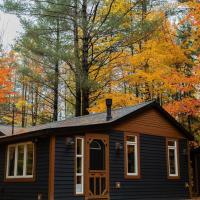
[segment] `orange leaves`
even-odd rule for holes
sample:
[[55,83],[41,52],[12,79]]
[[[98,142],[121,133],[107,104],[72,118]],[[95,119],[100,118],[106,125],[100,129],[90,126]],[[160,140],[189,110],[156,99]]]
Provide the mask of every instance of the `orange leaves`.
[[9,57],[9,55],[6,57],[4,57],[0,58],[0,103],[5,103],[9,95],[13,94],[13,86],[12,77],[13,67],[12,69],[11,64],[13,61],[13,57]]
[[170,113],[175,116],[178,116],[180,114],[184,114],[188,116],[197,116],[200,111],[200,100],[198,99],[191,98],[187,97],[189,98],[185,98],[179,101],[175,101],[167,104],[164,106],[166,110]]
[[[183,44],[186,48],[186,54],[190,55],[191,54],[197,54],[198,57],[199,53],[200,35],[200,4],[198,0],[190,0],[183,4],[187,11],[186,15],[183,18],[179,23],[178,25],[178,29],[180,29],[184,35],[185,37]],[[181,27],[188,27],[185,30],[181,29]],[[192,58],[195,59],[195,57]]]
[[180,23],[182,23],[182,24],[189,21],[193,26],[200,26],[200,4],[198,0],[191,0],[187,2],[186,5],[187,6],[189,11],[187,15],[185,17]]

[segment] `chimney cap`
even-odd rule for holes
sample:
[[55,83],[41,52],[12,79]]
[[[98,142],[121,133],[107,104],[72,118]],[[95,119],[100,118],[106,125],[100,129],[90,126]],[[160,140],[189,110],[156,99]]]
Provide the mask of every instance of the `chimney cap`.
[[110,98],[106,99],[106,106],[112,106],[112,100],[113,99]]

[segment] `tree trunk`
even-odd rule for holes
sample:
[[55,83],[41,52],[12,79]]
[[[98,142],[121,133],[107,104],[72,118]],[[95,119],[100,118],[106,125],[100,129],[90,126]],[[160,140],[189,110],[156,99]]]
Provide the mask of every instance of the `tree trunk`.
[[82,55],[82,68],[83,72],[82,87],[82,115],[86,115],[90,113],[88,111],[89,105],[89,76],[88,71],[89,73],[88,58],[89,40],[88,26],[87,11],[87,0],[83,0],[82,9],[82,19],[83,37]]
[[[59,60],[60,59],[56,58],[55,69],[53,70],[55,70],[54,74],[55,72],[54,88],[54,95],[53,112],[53,121],[57,121],[58,119],[58,98],[59,76]],[[59,27],[60,29],[59,21],[59,17],[57,20],[56,40],[56,50],[58,54],[60,43],[60,32]]]
[[21,126],[24,127],[26,126],[26,105],[23,103],[26,103],[27,90],[27,86],[26,83],[23,83],[22,90],[22,99],[23,101],[21,111],[21,117],[22,115],[21,122]]
[[53,111],[53,121],[57,121],[58,119],[58,85],[59,79],[58,81],[59,71],[59,63],[58,61],[55,65],[55,75],[54,90],[54,96]]
[[192,116],[190,115],[189,114],[187,119],[188,123],[188,128],[189,132],[192,132]]
[[75,0],[74,3],[74,36],[74,47],[75,65],[75,96],[75,116],[80,116],[81,114],[81,90],[80,77],[81,71],[80,67],[79,50],[78,32],[78,28],[77,19],[78,14],[77,10],[78,8],[78,4],[77,0]]
[[31,90],[31,96],[32,108],[31,112],[32,110],[31,116],[32,114],[32,126],[36,126],[37,122],[37,119],[38,115],[37,117],[38,113],[37,115],[38,111],[38,87],[36,83],[33,89],[33,86]]

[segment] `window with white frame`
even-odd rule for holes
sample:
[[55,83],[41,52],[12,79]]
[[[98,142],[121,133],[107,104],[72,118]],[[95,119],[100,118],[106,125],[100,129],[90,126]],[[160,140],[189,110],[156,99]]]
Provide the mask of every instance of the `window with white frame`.
[[178,145],[177,140],[169,139],[167,140],[168,150],[168,176],[171,177],[177,177],[179,173],[178,168]]
[[80,137],[77,137],[76,140],[76,194],[83,194],[84,190],[84,139]]
[[139,175],[138,162],[138,136],[134,135],[126,135],[125,139],[126,157],[126,168],[125,166],[126,172],[126,176],[131,177],[137,176]]
[[29,142],[25,143],[21,143],[10,145],[8,145],[7,154],[7,163],[6,174],[6,178],[33,178],[34,154],[34,145],[32,142]]

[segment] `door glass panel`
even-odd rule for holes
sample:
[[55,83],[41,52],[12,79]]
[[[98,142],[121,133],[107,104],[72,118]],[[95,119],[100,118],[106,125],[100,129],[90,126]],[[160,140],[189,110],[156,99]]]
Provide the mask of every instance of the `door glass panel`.
[[106,181],[105,177],[102,177],[101,182],[101,193],[103,193],[106,187]]
[[100,195],[100,178],[98,176],[96,179],[96,195]]
[[91,177],[90,180],[90,190],[92,193],[93,195],[94,193],[94,177]]
[[105,144],[101,141],[103,140],[98,140],[97,139],[93,140],[90,144],[90,170],[105,170]]

